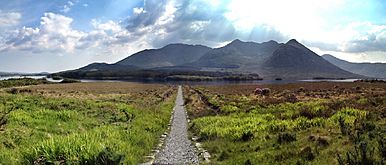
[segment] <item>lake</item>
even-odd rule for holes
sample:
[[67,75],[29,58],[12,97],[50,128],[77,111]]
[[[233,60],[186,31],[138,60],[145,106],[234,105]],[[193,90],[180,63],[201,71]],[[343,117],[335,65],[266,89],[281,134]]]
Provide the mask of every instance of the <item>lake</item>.
[[[305,82],[353,82],[359,79],[342,79],[338,80],[334,79],[309,80],[258,80],[236,81],[226,81],[222,80],[216,81],[163,81],[141,80],[98,80],[82,79],[79,81],[84,82],[133,82],[149,84],[155,84],[153,83],[162,84],[168,84],[173,85],[177,84],[198,85],[215,85],[236,84],[284,84],[288,83]],[[45,76],[0,76],[0,80],[14,79],[27,78],[40,79],[45,78],[49,81],[54,82],[59,82],[62,80],[53,80],[52,78],[48,78]]]

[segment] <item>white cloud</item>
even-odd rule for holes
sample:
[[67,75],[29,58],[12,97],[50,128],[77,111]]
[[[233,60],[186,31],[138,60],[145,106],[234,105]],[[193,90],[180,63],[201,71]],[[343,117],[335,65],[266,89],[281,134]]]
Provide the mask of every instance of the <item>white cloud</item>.
[[248,0],[232,0],[227,6],[228,11],[225,14],[226,18],[230,21],[235,24],[236,28],[248,31],[257,25],[263,25],[265,24],[274,27],[283,33],[299,39],[319,38],[324,38],[324,29],[328,22],[323,14],[323,13],[343,4],[343,0],[311,0],[293,0],[289,1],[275,0],[265,1],[267,0],[256,0],[252,1]]
[[106,31],[110,31],[114,33],[120,32],[124,30],[119,24],[115,22],[110,20],[106,22],[102,23],[99,21],[95,19],[94,18],[91,22],[91,23],[95,29],[100,30]]
[[14,34],[6,41],[6,50],[23,50],[37,52],[49,51],[52,52],[73,52],[76,42],[84,33],[71,28],[72,19],[64,16],[52,13],[45,13],[41,19],[40,26],[36,28],[26,27],[16,30]]
[[41,54],[42,53],[50,53],[55,55],[66,54],[80,54],[93,52],[100,55],[115,55],[126,56],[142,49],[150,47],[150,45],[139,37],[132,34],[116,22],[110,20],[103,22],[93,19],[90,23],[94,28],[87,32],[73,29],[72,25],[73,19],[59,14],[49,13],[45,13],[43,17],[41,17],[40,25],[36,28],[28,27],[23,27],[14,31],[12,34],[4,39],[0,40],[0,51],[4,52],[19,51],[23,51]]
[[13,26],[19,24],[20,20],[22,16],[21,13],[17,12],[5,12],[1,10],[0,11],[0,28],[3,27],[8,27]]
[[[206,44],[209,46],[216,46],[220,43],[234,39],[233,33],[234,29],[222,15],[224,11],[219,11],[216,9],[209,7],[204,7],[207,5],[211,5],[213,3],[202,0],[193,0],[189,1],[179,0],[169,0],[160,2],[159,0],[146,0],[143,8],[144,12],[130,16],[126,22],[127,24],[127,30],[134,36],[154,47],[161,47],[167,44],[172,43],[179,42],[191,44]],[[217,5],[214,2],[213,5]]]
[[138,15],[139,14],[145,13],[146,12],[142,7],[140,8],[135,7],[134,9],[133,7],[133,13]]
[[165,6],[164,12],[162,14],[158,19],[156,22],[156,25],[161,26],[165,25],[174,21],[176,10],[177,12],[176,3],[175,1],[169,1]]
[[74,2],[70,1],[68,1],[63,7],[63,9],[61,11],[64,13],[66,13],[70,11],[71,9],[75,4]]
[[307,39],[306,43],[313,47],[317,47],[322,50],[327,51],[336,51],[352,53],[359,53],[383,51],[386,52],[386,25],[380,25],[374,24],[370,22],[353,22],[344,26],[338,26],[332,30],[328,32],[324,33],[327,38],[333,38],[331,39],[319,40],[315,39],[313,40]]
[[351,24],[344,30],[343,31],[347,33],[347,37],[348,39],[344,42],[339,47],[341,51],[350,52],[355,52],[378,51],[385,51],[386,53],[386,25],[379,25],[373,24],[369,22],[356,22]]
[[195,21],[191,23],[190,24],[190,29],[194,32],[202,31],[203,30],[210,24],[210,21]]

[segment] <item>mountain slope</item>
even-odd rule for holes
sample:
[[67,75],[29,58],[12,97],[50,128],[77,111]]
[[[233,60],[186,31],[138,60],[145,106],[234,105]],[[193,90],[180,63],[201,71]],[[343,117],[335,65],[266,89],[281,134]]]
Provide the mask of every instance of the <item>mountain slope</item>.
[[160,49],[156,49],[144,50],[134,54],[116,63],[120,65],[129,65],[147,69],[149,68],[162,67],[175,66],[180,65],[198,60],[204,54],[211,50],[211,48],[205,46],[199,45],[174,44],[170,44]]
[[76,70],[85,71],[96,71],[113,70],[132,70],[141,69],[139,68],[134,66],[128,65],[111,64],[103,63],[93,63],[83,67]]
[[289,79],[308,79],[317,77],[330,78],[359,78],[363,77],[344,70],[330,63],[306,47],[295,40],[291,40],[286,43],[278,43],[275,41],[270,41],[261,43],[249,42],[244,42],[239,40],[235,40],[224,47],[214,49],[199,45],[174,44],[168,45],[160,49],[154,49],[141,51],[130,56],[114,64],[95,63],[71,72],[71,75],[80,76],[87,75],[85,76],[113,75],[118,78],[120,75],[140,77],[150,77],[156,75],[160,76],[171,73],[175,74],[180,73],[195,75],[207,73],[227,72],[233,74],[257,74],[268,79],[277,77]]
[[328,54],[322,56],[324,59],[337,66],[347,71],[349,71],[358,74],[370,77],[379,78],[386,78],[386,63],[353,63],[343,60],[340,59]]
[[248,42],[244,42],[237,39],[225,46],[220,48],[214,49],[208,52],[204,55],[198,60],[190,65],[203,67],[210,68],[229,68],[233,69],[240,68],[239,70],[244,70],[249,66],[253,65],[256,66],[262,64],[272,53],[274,51],[281,45],[275,41],[271,41],[262,43]]
[[317,77],[332,78],[345,78],[356,77],[358,76],[347,71],[341,69],[325,60],[321,57],[303,45],[296,41],[297,40],[292,39],[285,44],[280,46],[277,50],[274,51],[272,55],[263,65],[264,69],[267,74],[283,77],[298,78],[296,77],[311,78]]

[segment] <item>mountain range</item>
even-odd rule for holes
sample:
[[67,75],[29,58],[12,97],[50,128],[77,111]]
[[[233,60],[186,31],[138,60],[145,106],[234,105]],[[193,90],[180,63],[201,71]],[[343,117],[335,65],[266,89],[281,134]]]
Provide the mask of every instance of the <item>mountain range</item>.
[[233,76],[246,75],[257,75],[261,78],[276,79],[274,78],[291,79],[333,78],[354,78],[377,77],[380,75],[368,74],[357,69],[352,69],[328,56],[320,56],[303,45],[294,39],[289,40],[287,43],[279,43],[275,41],[270,41],[261,43],[249,42],[245,42],[237,39],[222,47],[218,48],[212,48],[201,45],[173,44],[168,45],[159,49],[150,49],[141,51],[113,64],[99,63],[94,63],[84,67],[74,70],[55,73],[60,76],[74,78],[117,78],[121,77],[132,78],[139,77],[143,78],[155,76],[159,78],[163,76],[169,76],[184,75],[193,76],[229,75]]
[[350,62],[340,59],[328,54],[324,54],[326,55],[322,55],[322,57],[331,63],[347,71],[349,71],[357,74],[364,75],[371,77],[378,78],[386,78],[386,63],[354,63]]
[[144,50],[134,54],[116,63],[116,64],[120,65],[129,66],[135,66],[141,68],[147,69],[160,67],[164,67],[177,66],[196,61],[212,49],[208,47],[200,45],[175,44],[170,44],[160,49],[156,49]]

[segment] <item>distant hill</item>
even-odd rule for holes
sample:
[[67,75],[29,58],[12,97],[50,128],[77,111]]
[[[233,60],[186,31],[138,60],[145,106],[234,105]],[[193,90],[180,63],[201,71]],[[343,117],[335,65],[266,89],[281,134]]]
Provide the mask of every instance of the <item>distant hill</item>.
[[257,75],[264,78],[306,79],[319,78],[358,78],[363,77],[344,70],[330,63],[300,43],[293,39],[285,43],[279,43],[275,41],[270,41],[261,43],[249,42],[244,42],[237,39],[222,47],[213,49],[205,46],[199,45],[171,44],[159,49],[153,49],[141,51],[130,56],[114,64],[98,63],[94,63],[76,70],[61,72],[60,74],[74,78],[81,77],[87,77],[91,78],[102,77],[119,77],[124,76],[128,79],[138,77],[144,78],[154,76],[160,77],[165,76],[174,76],[177,74],[192,75],[196,76],[200,74],[207,75],[223,75],[218,72],[223,72],[227,76],[246,77],[241,75],[254,75],[251,77],[257,77]]
[[10,73],[4,72],[0,72],[0,76],[4,76],[9,74]]
[[135,70],[140,69],[139,67],[128,65],[113,64],[101,63],[93,63],[83,67],[76,70],[81,71],[88,71],[92,72],[108,70]]
[[245,73],[257,73],[263,77],[274,78],[278,77],[282,78],[299,79],[324,78],[349,78],[358,77],[358,75],[353,74],[333,65],[297,41],[293,39],[284,44],[271,41],[261,43],[249,42],[244,42],[236,39],[226,46],[209,51],[198,60],[192,63],[184,65],[197,67],[201,67],[202,70],[215,71],[223,71]]
[[280,44],[275,41],[271,41],[262,43],[248,42],[244,42],[237,39],[227,45],[223,47],[211,50],[204,55],[196,61],[187,65],[191,65],[206,68],[223,68],[234,69],[242,71],[253,71],[247,68],[250,66],[257,66],[262,64],[265,60],[269,58],[272,54],[280,45]]
[[0,72],[0,76],[45,76],[51,74],[47,72],[33,73],[29,73],[13,72]]
[[326,54],[322,56],[322,57],[331,63],[347,71],[366,76],[376,78],[386,78],[386,63],[354,63],[350,62],[340,59],[328,54]]
[[146,69],[158,67],[165,67],[182,65],[183,64],[193,62],[197,60],[206,53],[212,49],[206,46],[198,45],[176,44],[170,44],[160,49],[156,49],[144,50],[134,54],[116,63],[120,65],[128,65]]
[[321,57],[297,41],[293,39],[282,45],[275,50],[272,55],[263,65],[265,70],[268,74],[286,77],[295,78],[299,77],[312,78],[318,77],[331,78],[345,78],[354,77],[358,76],[346,71],[341,69],[325,60]]

